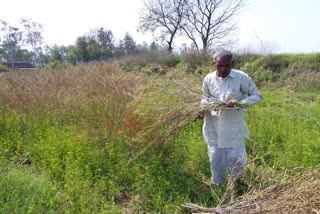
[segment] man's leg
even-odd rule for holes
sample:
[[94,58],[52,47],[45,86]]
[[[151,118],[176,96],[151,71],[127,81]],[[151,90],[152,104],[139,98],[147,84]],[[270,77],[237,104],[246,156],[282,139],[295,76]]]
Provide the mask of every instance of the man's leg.
[[227,149],[227,169],[231,179],[233,179],[237,176],[242,174],[244,171],[246,167],[247,163],[247,158],[246,151],[244,143],[242,146],[235,148],[233,148]]
[[212,145],[214,146],[208,146],[208,154],[210,163],[212,178],[213,182],[217,185],[221,185],[224,184],[225,180],[226,166],[226,160],[225,149],[221,148],[217,148],[217,145]]

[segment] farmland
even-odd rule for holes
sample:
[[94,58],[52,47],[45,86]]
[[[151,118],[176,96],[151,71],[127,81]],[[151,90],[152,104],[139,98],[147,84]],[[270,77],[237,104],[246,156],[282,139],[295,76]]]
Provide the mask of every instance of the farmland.
[[[210,58],[197,58],[192,56],[163,58],[159,61],[150,63],[150,59],[129,58],[119,62],[90,64],[55,70],[8,71],[0,75],[0,213],[185,213],[191,209],[182,208],[184,204],[192,203],[198,206],[225,209],[246,213],[268,210],[272,213],[315,213],[320,211],[319,196],[320,130],[320,54],[303,55],[273,55],[269,56],[247,55],[236,56],[235,68],[244,70],[254,78],[264,97],[262,102],[248,109],[246,118],[251,138],[246,143],[250,163],[240,183],[226,185],[212,194],[207,186],[210,176],[206,147],[201,136],[202,121],[193,119],[199,108],[202,78],[210,71]],[[236,208],[246,206],[247,210]]]

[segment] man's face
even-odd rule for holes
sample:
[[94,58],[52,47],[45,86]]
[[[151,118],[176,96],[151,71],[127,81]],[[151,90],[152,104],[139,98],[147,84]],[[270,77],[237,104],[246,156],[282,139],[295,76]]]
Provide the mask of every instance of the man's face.
[[221,57],[217,56],[215,60],[214,66],[217,71],[219,77],[224,77],[228,76],[231,70],[232,63],[230,58],[228,57]]

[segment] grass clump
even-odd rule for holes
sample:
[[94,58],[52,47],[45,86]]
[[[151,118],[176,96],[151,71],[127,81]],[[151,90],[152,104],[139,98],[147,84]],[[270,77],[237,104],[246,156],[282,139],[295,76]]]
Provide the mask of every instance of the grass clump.
[[64,204],[59,195],[59,191],[57,187],[44,175],[38,174],[33,173],[26,169],[13,166],[8,166],[1,162],[0,175],[0,212],[3,213],[55,213],[60,210],[61,212],[61,206]]

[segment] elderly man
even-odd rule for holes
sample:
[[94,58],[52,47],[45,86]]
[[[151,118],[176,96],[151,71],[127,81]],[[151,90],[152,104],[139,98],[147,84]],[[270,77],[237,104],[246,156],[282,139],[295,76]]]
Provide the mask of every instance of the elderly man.
[[[225,174],[227,171],[232,179],[236,176],[243,173],[247,163],[245,144],[244,139],[249,137],[248,130],[244,118],[244,110],[237,107],[240,106],[250,106],[255,104],[262,100],[262,96],[260,92],[257,88],[253,80],[245,73],[238,70],[232,69],[233,59],[233,54],[228,51],[219,51],[214,54],[213,59],[215,71],[208,74],[204,79],[202,88],[203,96],[201,100],[201,104],[204,110],[198,113],[198,119],[206,118],[203,125],[203,137],[208,146],[208,152],[212,176],[213,183],[218,186],[224,184],[225,180]],[[210,108],[210,106],[216,106],[217,103],[226,105],[223,107]],[[211,185],[212,189],[215,186]]]

